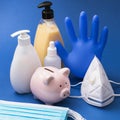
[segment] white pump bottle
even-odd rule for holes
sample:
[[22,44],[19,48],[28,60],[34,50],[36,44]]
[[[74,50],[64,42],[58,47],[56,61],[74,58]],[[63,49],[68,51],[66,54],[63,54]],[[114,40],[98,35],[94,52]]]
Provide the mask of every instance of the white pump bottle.
[[61,59],[57,54],[56,48],[54,44],[54,41],[50,41],[49,44],[49,46],[47,50],[47,55],[44,60],[44,65],[47,66],[52,66],[56,67],[60,69],[61,67]]
[[35,50],[30,41],[30,37],[27,33],[31,32],[28,30],[20,30],[22,31],[18,31],[12,34],[11,33],[11,37],[15,37],[15,36],[19,35],[18,38],[18,44],[15,51],[13,59],[11,64],[10,75],[11,84],[13,88],[16,92],[21,94],[25,93],[29,93],[30,91],[30,83],[31,77],[36,69],[41,66],[41,63],[37,54]]

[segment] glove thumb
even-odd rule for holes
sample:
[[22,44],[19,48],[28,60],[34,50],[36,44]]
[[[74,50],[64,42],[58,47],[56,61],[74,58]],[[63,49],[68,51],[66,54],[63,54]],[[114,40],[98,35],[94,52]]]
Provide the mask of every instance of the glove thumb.
[[56,45],[58,55],[60,56],[63,62],[65,62],[68,55],[68,53],[67,52],[59,41],[55,41],[55,47]]

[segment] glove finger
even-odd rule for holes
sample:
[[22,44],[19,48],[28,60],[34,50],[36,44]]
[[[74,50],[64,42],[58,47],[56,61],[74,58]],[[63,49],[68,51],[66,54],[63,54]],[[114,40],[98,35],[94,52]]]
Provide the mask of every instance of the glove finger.
[[108,29],[106,25],[103,29],[101,34],[99,44],[98,42],[99,50],[100,48],[102,52],[106,44],[108,35]]
[[86,41],[87,39],[87,16],[85,12],[83,10],[80,14],[79,21],[79,26],[80,36],[81,40],[82,40]]
[[73,26],[72,22],[69,17],[66,17],[65,20],[65,25],[67,33],[72,44],[74,44],[77,40],[75,32]]
[[98,36],[99,24],[99,17],[96,15],[95,14],[92,21],[92,25],[91,36],[91,41],[92,39],[95,44],[97,41]]
[[56,45],[58,55],[60,56],[63,61],[63,63],[66,59],[68,55],[67,51],[63,48],[62,44],[58,41],[55,41],[55,47]]

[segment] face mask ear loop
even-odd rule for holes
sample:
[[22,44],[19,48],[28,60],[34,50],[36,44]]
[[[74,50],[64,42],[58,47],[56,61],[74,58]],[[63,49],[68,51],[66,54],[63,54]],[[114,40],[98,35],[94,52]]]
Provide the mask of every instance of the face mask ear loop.
[[75,87],[83,83],[81,82],[79,82],[73,85],[71,85],[71,87]]
[[68,111],[68,117],[69,117],[75,120],[87,120],[84,118],[78,113],[70,109]]
[[112,83],[118,85],[120,85],[120,83],[118,82],[114,82],[116,81],[109,80],[111,84]]

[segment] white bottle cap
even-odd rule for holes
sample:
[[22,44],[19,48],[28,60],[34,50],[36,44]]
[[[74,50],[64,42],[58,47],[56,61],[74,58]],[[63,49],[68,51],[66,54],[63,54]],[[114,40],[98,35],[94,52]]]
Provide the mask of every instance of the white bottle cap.
[[50,56],[56,56],[57,52],[56,53],[56,48],[54,44],[54,41],[50,41],[49,46],[47,50],[47,55]]
[[[13,34],[11,34],[11,37],[15,37],[18,36],[18,43],[19,45],[27,45],[30,44],[30,36],[27,33],[31,32],[29,30],[21,30],[14,33]],[[19,36],[18,36],[19,35]]]

